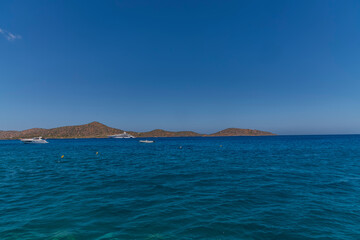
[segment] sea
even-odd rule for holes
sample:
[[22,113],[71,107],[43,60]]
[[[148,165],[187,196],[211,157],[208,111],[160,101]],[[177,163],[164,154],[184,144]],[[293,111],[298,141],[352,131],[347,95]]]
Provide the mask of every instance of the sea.
[[360,240],[360,135],[328,135],[320,136],[215,137],[154,138],[154,143],[139,143],[139,139],[90,139],[48,140],[49,144],[24,144],[17,140],[0,141],[0,240],[30,239],[61,240],[130,240],[134,239],[155,240],[188,240],[192,239],[217,240],[254,240],[353,239]]

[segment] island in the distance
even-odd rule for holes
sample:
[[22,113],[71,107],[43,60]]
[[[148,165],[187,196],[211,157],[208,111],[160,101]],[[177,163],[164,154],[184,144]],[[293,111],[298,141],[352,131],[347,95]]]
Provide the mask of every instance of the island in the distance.
[[[20,131],[0,131],[0,139],[16,139],[34,137],[41,136],[44,138],[51,138],[55,139],[68,138],[104,138],[110,135],[119,134],[124,132],[124,130],[109,127],[101,123],[97,122],[90,122],[92,123],[81,125],[60,127],[56,128],[49,129],[39,128],[34,128],[26,130]],[[230,128],[211,134],[201,134],[191,131],[177,131],[177,132],[158,129],[147,132],[142,132],[126,131],[130,134],[136,137],[193,137],[232,136],[266,136],[277,135],[270,132],[262,131],[258,130],[234,128]]]

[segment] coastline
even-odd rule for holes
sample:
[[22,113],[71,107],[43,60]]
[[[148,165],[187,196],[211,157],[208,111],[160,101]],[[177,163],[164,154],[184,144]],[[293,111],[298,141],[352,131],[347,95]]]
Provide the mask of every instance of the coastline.
[[[83,125],[67,126],[49,129],[40,128],[36,128],[20,131],[0,131],[0,139],[7,140],[14,140],[24,138],[29,138],[41,136],[47,139],[72,139],[81,138],[85,139],[92,138],[106,138],[111,135],[124,133],[124,130],[113,128],[98,122],[93,122]],[[203,134],[192,131],[168,131],[161,129],[157,129],[146,132],[126,131],[130,134],[137,138],[152,138],[183,137],[210,137],[243,136],[275,136],[276,134],[270,132],[253,129],[232,128],[228,128],[217,132],[209,134]]]

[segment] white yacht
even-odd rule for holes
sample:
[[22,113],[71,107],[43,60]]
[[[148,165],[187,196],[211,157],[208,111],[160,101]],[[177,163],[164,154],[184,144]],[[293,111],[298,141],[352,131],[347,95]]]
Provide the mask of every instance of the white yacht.
[[43,137],[34,137],[36,138],[24,139],[19,139],[24,143],[33,143],[40,144],[49,143],[44,139],[41,138]]
[[141,140],[138,142],[143,143],[154,143],[154,141],[152,140]]
[[121,134],[118,134],[109,136],[109,138],[136,138],[130,134],[129,134],[125,132]]

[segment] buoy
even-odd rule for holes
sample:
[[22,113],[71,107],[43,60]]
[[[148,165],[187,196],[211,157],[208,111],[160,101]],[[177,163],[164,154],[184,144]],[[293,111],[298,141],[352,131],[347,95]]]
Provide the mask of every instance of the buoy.
[[222,147],[222,145],[219,146]]
[[64,155],[62,155],[61,158],[64,158]]
[[96,152],[96,155],[98,155],[98,152]]

